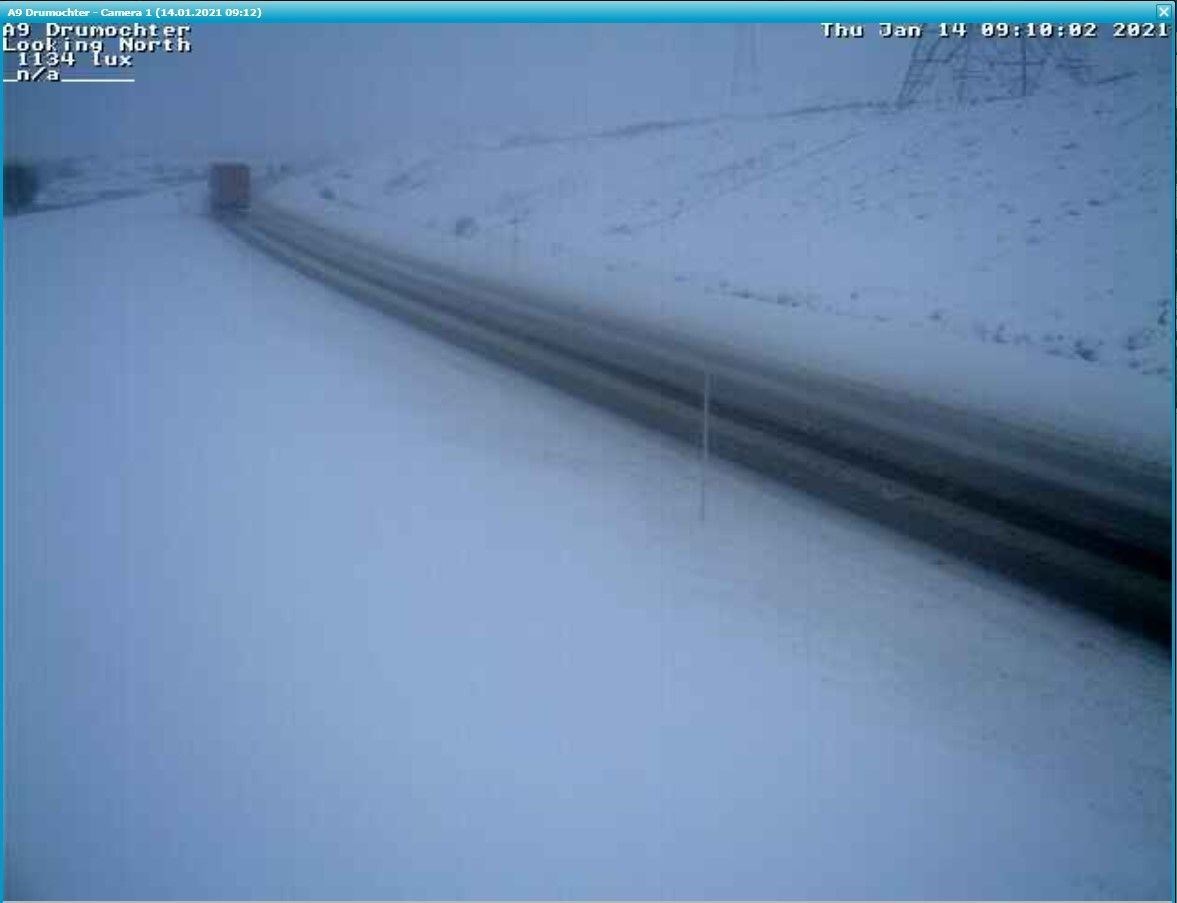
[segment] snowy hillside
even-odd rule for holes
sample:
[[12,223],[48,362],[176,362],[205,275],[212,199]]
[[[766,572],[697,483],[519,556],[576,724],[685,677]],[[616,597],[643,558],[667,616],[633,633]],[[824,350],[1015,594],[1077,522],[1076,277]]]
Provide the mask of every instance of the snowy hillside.
[[[772,347],[768,352],[837,369],[855,369],[876,383],[887,376],[947,389],[955,386],[978,408],[985,379],[1024,406],[1023,371],[1044,384],[1043,417],[1086,417],[1095,381],[1109,389],[1106,408],[1125,397],[1150,406],[1127,419],[1161,421],[1150,447],[1157,457],[1168,457],[1170,202],[1166,190],[1172,138],[1166,80],[1128,71],[1105,83],[1082,87],[1058,82],[1032,98],[967,107],[927,106],[897,112],[884,106],[852,105],[768,115],[641,123],[593,135],[518,137],[421,156],[379,157],[338,165],[277,188],[273,200],[433,258],[539,285],[564,287],[579,301],[673,324],[694,318],[696,330]],[[861,360],[864,344],[877,359],[888,345],[902,365]]]
[[366,212],[449,239],[460,230],[466,240],[511,250],[517,222],[521,266],[539,257],[591,256],[616,266],[648,268],[671,275],[737,308],[748,303],[775,304],[1028,348],[1152,375],[1169,374],[1167,307],[1170,127],[1166,86],[1135,78],[1083,89],[1062,89],[1022,101],[898,112],[866,107],[820,109],[778,116],[641,124],[590,137],[507,139],[499,147],[467,148],[410,163],[380,160],[324,173],[281,196]]
[[[41,184],[30,212],[40,212],[178,189],[190,208],[197,209],[201,202],[209,164],[209,156],[195,154],[182,157],[143,153],[117,156],[96,154],[49,159],[33,159]],[[259,159],[251,161],[257,178],[263,186],[284,173],[304,171],[307,165]]]
[[186,160],[162,160],[158,156],[146,154],[113,158],[95,154],[35,162],[41,183],[32,210],[43,211],[127,197],[204,182],[208,165],[202,160],[194,158]]

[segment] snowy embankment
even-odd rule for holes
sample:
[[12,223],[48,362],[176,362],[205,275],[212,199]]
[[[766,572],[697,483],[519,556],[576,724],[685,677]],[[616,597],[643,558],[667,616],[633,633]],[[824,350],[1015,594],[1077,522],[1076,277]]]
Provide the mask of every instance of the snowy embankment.
[[[87,155],[34,161],[41,184],[31,209],[36,213],[155,193],[170,192],[179,199],[186,199],[194,211],[203,208],[203,195],[193,190],[195,184],[206,184],[210,159],[207,155],[167,156],[136,154],[117,156]],[[255,182],[263,187],[274,179],[317,166],[314,162],[297,165],[272,159],[251,159]]]
[[207,177],[207,161],[201,158],[163,160],[154,156],[142,154],[116,158],[105,158],[95,155],[38,161],[37,168],[41,184],[33,206],[34,211],[52,210],[118,199],[184,187],[198,182],[203,183]]
[[6,898],[1164,898],[1169,892],[1169,660],[1163,650],[772,483],[712,461],[705,522],[699,519],[699,457],[689,449],[422,335],[277,266],[166,195],[19,218],[6,223]]
[[1167,467],[1172,383],[1169,165],[1171,144],[1169,81],[1144,72],[1092,86],[1057,85],[1037,97],[968,108],[917,108],[898,113],[875,107],[830,108],[785,115],[647,123],[593,135],[521,138],[415,157],[367,158],[284,184],[269,195],[278,204],[430,259],[539,290],[554,304],[606,311],[735,350],[748,359],[807,367],[1077,438]]

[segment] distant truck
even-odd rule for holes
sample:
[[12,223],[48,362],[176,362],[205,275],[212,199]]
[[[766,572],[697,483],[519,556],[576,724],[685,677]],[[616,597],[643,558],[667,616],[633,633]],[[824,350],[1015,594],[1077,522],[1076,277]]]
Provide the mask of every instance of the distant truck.
[[242,213],[248,211],[250,204],[250,166],[239,163],[214,163],[210,168],[209,183],[211,211],[215,214],[222,214]]
[[37,168],[28,162],[6,161],[4,165],[4,179],[3,184],[4,202],[3,207],[6,214],[17,213],[29,209],[32,205],[40,187],[40,178]]

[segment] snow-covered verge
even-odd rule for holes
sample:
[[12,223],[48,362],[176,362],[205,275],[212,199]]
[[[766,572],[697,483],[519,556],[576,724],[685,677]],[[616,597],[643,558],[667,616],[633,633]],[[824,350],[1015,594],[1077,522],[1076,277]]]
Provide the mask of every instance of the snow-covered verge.
[[340,163],[271,191],[273,202],[422,256],[541,290],[555,303],[602,309],[736,349],[749,357],[816,368],[1100,442],[1159,463],[1168,463],[1171,392],[1171,124],[1169,79],[1146,67],[1101,84],[1081,86],[1057,81],[1028,99],[957,108],[931,105],[901,112],[861,104],[771,115],[643,123],[594,135],[522,137],[419,156],[393,154]]
[[[210,160],[206,155],[170,156],[142,153],[119,156],[92,154],[50,159],[33,159],[26,161],[36,169],[40,186],[29,212],[36,213],[166,191],[191,202],[197,210],[203,199],[200,192],[191,189],[206,182]],[[316,167],[316,163],[251,159],[255,179],[263,186],[273,180]]]
[[31,210],[38,212],[133,196],[176,188],[205,180],[208,163],[197,159],[184,160],[166,159],[147,154],[113,157],[94,154],[47,160],[33,160],[41,184]]
[[1164,898],[1169,894],[1170,666],[1164,651],[776,485],[712,461],[705,522],[699,519],[699,458],[688,449],[415,332],[286,271],[163,195],[20,218],[6,223],[5,378],[6,898],[1036,898]]

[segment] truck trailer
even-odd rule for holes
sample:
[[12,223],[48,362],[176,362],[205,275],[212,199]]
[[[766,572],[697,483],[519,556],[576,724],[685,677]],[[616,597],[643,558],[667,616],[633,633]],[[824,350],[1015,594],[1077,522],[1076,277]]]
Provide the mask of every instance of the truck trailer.
[[240,163],[214,163],[210,168],[209,186],[210,192],[210,208],[213,214],[220,215],[245,212],[249,209],[250,199],[250,169],[248,165]]

